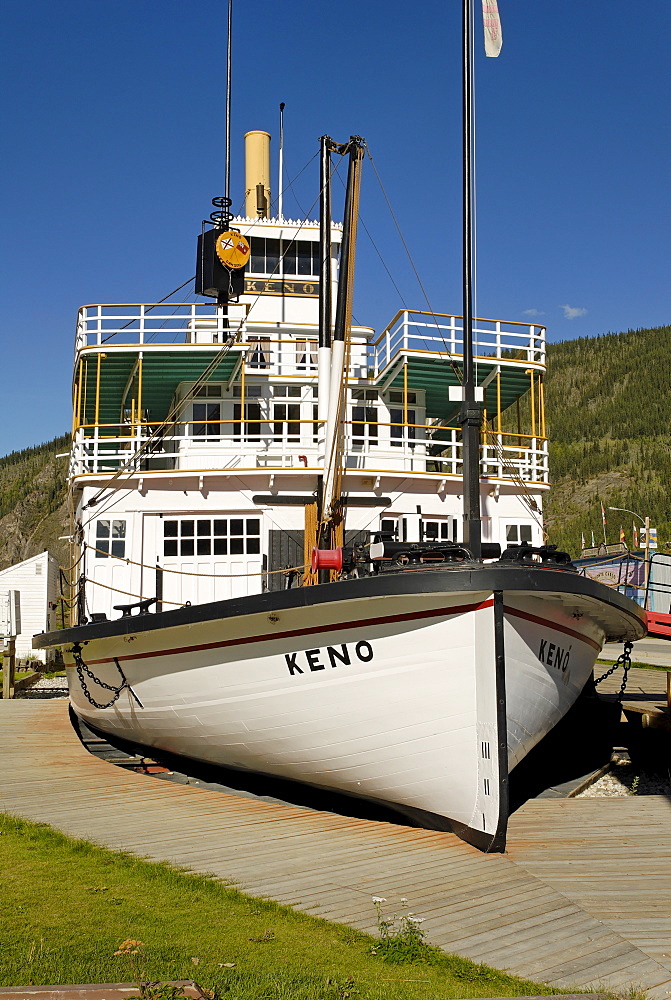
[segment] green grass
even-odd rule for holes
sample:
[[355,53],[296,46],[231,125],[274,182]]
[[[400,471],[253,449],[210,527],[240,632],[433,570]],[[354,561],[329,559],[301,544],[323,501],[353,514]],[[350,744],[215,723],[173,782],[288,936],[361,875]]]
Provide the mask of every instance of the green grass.
[[[17,986],[149,980],[193,979],[225,1000],[438,1000],[444,998],[551,994],[556,992],[426,946],[407,963],[402,953],[390,961],[377,951],[378,941],[368,935],[290,910],[272,902],[253,899],[205,876],[188,874],[164,864],[148,862],[67,837],[46,826],[0,815],[0,882],[1,914],[0,985]],[[123,940],[143,941],[138,955],[113,956]],[[122,815],[118,822],[142,827],[143,815]]]
[[[35,673],[33,669],[17,671],[15,673],[15,682]],[[0,669],[0,697],[1,695],[1,688],[3,681],[4,673],[2,669]]]
[[[637,661],[632,661],[631,666],[633,668],[639,668],[649,670],[655,670],[664,672],[671,671],[671,666],[667,667],[667,666],[654,665],[649,663]],[[597,659],[596,662],[599,666],[603,666],[607,667],[612,666],[615,661],[611,661],[602,659]]]

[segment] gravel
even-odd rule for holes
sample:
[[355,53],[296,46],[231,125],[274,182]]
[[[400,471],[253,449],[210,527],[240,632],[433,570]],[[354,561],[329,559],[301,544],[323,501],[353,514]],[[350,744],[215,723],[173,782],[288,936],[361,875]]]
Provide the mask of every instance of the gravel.
[[671,776],[668,771],[664,774],[657,773],[634,767],[628,762],[613,762],[612,770],[576,796],[589,798],[600,797],[620,797],[636,795],[671,795]]
[[16,697],[19,698],[38,699],[55,698],[66,698],[68,694],[67,678],[63,677],[42,678],[30,687],[24,690],[17,692]]

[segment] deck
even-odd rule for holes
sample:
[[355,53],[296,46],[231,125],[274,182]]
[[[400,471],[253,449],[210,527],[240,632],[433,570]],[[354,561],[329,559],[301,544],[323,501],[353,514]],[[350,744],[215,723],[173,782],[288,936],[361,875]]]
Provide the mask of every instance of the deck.
[[66,700],[0,701],[0,808],[6,812],[51,825],[71,835],[197,871],[211,873],[250,894],[267,897],[320,917],[375,933],[376,925],[371,895],[385,896],[392,906],[405,895],[434,945],[532,980],[563,988],[645,989],[654,1000],[671,997],[671,803],[665,796],[615,799],[550,799],[530,801],[512,817],[507,855],[483,855],[451,835],[256,801],[190,786],[165,783],[115,767],[86,753],[69,725]]
[[[657,728],[671,731],[671,663],[668,663],[668,671],[633,668],[629,671],[626,688],[622,701],[622,708],[626,717],[630,720],[637,718],[641,725],[648,728]],[[598,687],[598,693],[605,700],[614,702],[618,696],[622,679],[622,671],[618,669],[613,675],[602,682]],[[596,675],[606,671],[607,666],[600,664]],[[636,647],[632,657],[636,660]],[[671,644],[667,644],[671,654]]]

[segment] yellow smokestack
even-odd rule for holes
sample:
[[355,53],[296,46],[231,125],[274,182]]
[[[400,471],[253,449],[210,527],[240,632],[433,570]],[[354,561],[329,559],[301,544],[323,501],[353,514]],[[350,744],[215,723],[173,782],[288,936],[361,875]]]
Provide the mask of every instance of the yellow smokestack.
[[245,134],[245,176],[246,198],[246,216],[252,218],[268,218],[270,214],[271,193],[270,188],[270,134],[264,131],[252,131]]

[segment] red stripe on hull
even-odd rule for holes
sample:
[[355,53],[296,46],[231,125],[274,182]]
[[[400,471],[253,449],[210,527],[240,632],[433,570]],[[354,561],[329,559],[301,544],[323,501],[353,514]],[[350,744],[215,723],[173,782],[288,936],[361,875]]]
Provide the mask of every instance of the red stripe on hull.
[[599,652],[601,652],[602,646],[598,644],[595,640],[567,627],[547,620],[523,611],[505,606],[504,610],[506,614],[524,619],[547,627],[554,630],[562,632],[591,646]]
[[[243,637],[215,642],[116,657],[120,662],[220,648],[236,645],[244,645],[254,643],[328,632],[345,630],[390,623],[451,616],[492,607],[494,603],[493,598],[476,604],[436,609],[426,611],[364,619],[346,623],[335,623],[326,626],[291,630],[276,633]],[[89,665],[112,662],[113,657],[88,660]]]

